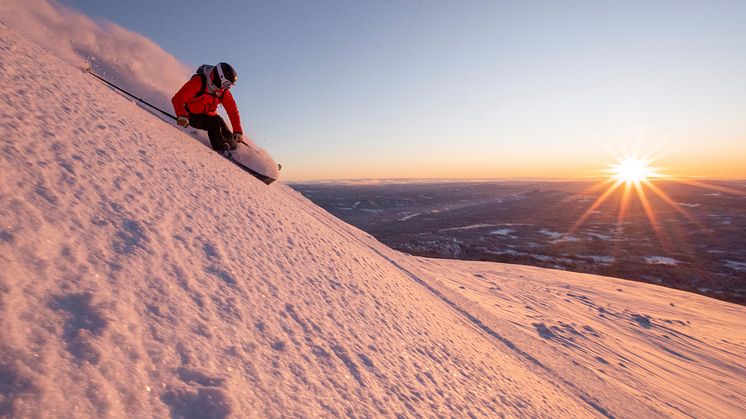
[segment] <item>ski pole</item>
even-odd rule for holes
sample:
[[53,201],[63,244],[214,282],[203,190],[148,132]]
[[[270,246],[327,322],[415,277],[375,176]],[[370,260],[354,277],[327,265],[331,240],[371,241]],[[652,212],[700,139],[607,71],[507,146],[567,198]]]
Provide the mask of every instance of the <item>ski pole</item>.
[[93,72],[89,66],[85,71],[108,85],[146,105],[152,108],[169,117],[174,120],[177,120],[177,117],[149,103],[141,98],[139,98],[119,87]]

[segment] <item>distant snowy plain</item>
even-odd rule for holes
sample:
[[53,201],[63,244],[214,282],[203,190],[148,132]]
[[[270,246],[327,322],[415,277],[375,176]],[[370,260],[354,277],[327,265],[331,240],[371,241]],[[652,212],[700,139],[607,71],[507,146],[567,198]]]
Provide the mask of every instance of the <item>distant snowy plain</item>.
[[17,417],[469,417],[691,417],[734,418],[746,416],[746,308],[679,291],[622,280],[514,265],[422,259],[395,252],[360,230],[343,223],[281,183],[266,186],[212,152],[209,148],[127,100],[0,22],[0,137],[0,416]]

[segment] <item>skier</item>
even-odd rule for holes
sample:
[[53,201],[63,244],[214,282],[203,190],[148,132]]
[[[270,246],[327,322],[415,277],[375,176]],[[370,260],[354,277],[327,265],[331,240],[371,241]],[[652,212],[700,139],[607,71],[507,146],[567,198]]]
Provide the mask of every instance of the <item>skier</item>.
[[[172,99],[172,103],[177,117],[177,124],[181,127],[185,128],[189,126],[207,131],[213,149],[225,155],[230,156],[229,150],[235,150],[242,141],[242,130],[239,112],[229,88],[236,83],[237,75],[233,67],[226,63],[221,62],[215,66],[201,65],[187,83],[182,86]],[[216,113],[218,104],[222,104],[228,115],[232,126],[233,133],[228,127],[222,117]]]

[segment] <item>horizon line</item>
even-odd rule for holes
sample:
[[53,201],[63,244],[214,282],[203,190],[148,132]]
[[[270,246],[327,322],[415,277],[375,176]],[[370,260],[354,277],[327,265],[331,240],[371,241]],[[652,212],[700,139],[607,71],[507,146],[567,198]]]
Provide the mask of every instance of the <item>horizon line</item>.
[[[324,183],[328,184],[337,183],[401,184],[408,183],[466,183],[489,182],[529,182],[533,181],[554,182],[583,181],[596,181],[609,178],[609,176],[565,177],[544,177],[518,176],[516,177],[482,178],[352,178],[330,179],[300,180],[291,180],[283,182],[286,184],[303,184]],[[676,176],[675,179],[703,180],[714,181],[737,182],[746,182],[746,178],[725,178],[689,176]],[[659,178],[656,182],[674,181],[674,179]]]

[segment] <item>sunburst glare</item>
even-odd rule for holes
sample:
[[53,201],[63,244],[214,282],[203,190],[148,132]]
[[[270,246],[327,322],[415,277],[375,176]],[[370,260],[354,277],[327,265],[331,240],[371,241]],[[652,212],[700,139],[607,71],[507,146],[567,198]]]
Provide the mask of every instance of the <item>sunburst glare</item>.
[[656,199],[674,210],[691,222],[699,224],[696,219],[664,192],[661,185],[654,185],[655,181],[663,180],[671,182],[681,183],[697,187],[740,196],[746,196],[746,191],[716,184],[712,184],[692,179],[680,178],[666,174],[651,166],[652,160],[640,157],[619,158],[605,170],[606,178],[601,182],[586,190],[584,194],[594,193],[605,188],[595,201],[581,216],[569,231],[574,232],[578,229],[608,200],[616,193],[620,194],[617,218],[617,234],[622,234],[624,220],[628,213],[628,208],[634,198],[639,202],[650,225],[661,243],[665,242],[664,232],[655,214],[655,207],[646,193],[647,189]]
[[660,176],[650,166],[650,161],[644,159],[631,157],[619,160],[617,164],[612,165],[610,170],[612,174],[612,178],[631,184],[638,184],[651,178]]
[[574,225],[572,231],[576,230],[610,197],[623,185],[626,186],[618,193],[622,193],[617,221],[617,230],[620,231],[631,199],[634,194],[642,206],[650,224],[657,236],[661,239],[661,230],[653,209],[645,193],[645,188],[649,188],[668,205],[688,216],[684,210],[672,200],[661,190],[653,184],[654,180],[669,178],[662,174],[658,170],[651,166],[652,161],[646,158],[636,157],[618,158],[616,163],[609,166],[607,170],[607,179],[601,184],[609,186],[596,200]]

